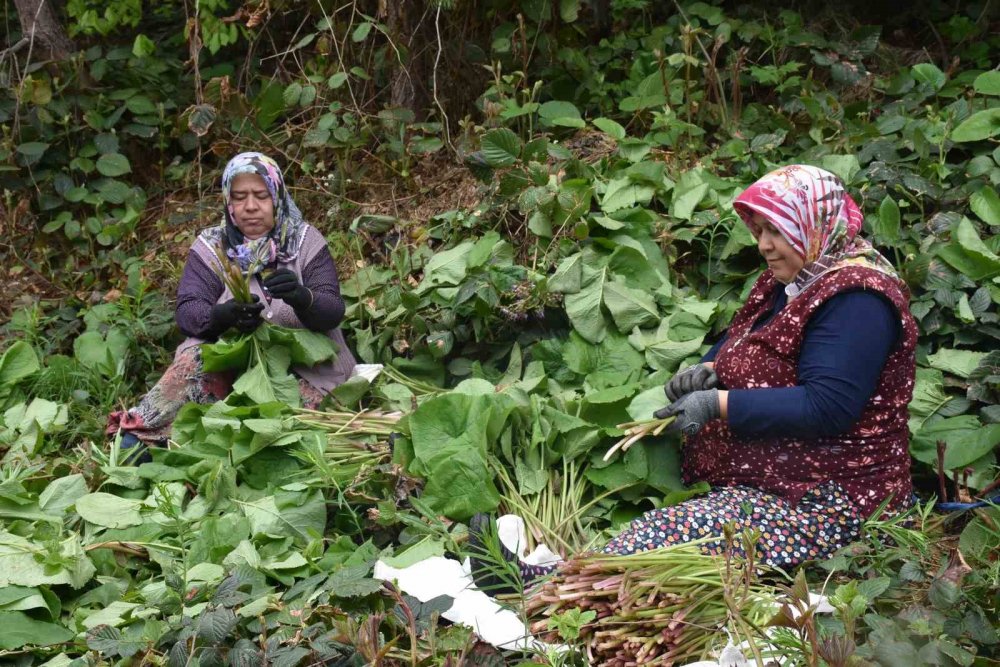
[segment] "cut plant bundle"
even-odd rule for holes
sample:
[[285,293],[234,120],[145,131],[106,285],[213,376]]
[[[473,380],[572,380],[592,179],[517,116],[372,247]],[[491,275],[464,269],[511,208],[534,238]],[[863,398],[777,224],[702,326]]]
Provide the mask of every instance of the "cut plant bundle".
[[214,253],[219,263],[218,267],[213,267],[216,273],[233,295],[234,299],[242,303],[252,303],[252,296],[249,283],[250,277],[256,274],[264,266],[265,260],[260,257],[252,257],[248,251],[234,257],[230,258],[225,249],[220,245],[214,247]]
[[576,608],[582,613],[593,612],[593,620],[580,628],[579,640],[586,649],[590,664],[611,667],[654,664],[666,665],[683,664],[704,658],[726,629],[742,639],[748,639],[752,627],[767,618],[775,597],[772,589],[745,575],[747,566],[743,561],[704,554],[697,547],[716,537],[626,556],[598,554],[581,556],[561,564],[556,574],[533,593],[527,603],[527,612],[534,620],[532,632],[551,642],[561,641],[556,631],[557,617]]
[[297,455],[312,465],[323,474],[324,478],[341,486],[352,483],[360,478],[364,470],[390,462],[393,453],[387,440],[403,415],[399,413],[322,411],[301,409],[298,414],[290,419],[290,426],[307,429],[318,437],[310,441],[304,440]]
[[673,423],[676,417],[673,416],[661,419],[643,420],[621,423],[616,428],[625,429],[625,435],[610,448],[603,458],[604,462],[610,460],[615,453],[619,451],[625,452],[636,442],[649,435],[656,436],[660,435],[666,427]]

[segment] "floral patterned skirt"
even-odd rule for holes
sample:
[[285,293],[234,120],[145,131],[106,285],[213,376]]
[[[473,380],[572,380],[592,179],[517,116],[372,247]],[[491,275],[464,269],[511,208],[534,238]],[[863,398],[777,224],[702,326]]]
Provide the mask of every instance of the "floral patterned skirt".
[[[606,545],[603,551],[610,554],[626,555],[711,536],[719,536],[718,541],[706,543],[699,548],[709,554],[721,554],[724,550],[723,525],[733,522],[739,530],[757,529],[761,532],[757,545],[758,558],[771,567],[792,568],[808,560],[824,559],[859,537],[863,520],[841,487],[834,482],[828,482],[811,490],[795,505],[781,497],[746,486],[722,487],[712,489],[709,493],[675,505],[646,512]],[[535,566],[521,565],[522,576],[528,581],[554,571],[556,566]],[[734,548],[738,555],[745,555],[738,541]]]
[[[118,411],[109,415],[107,434],[112,435],[120,431],[134,434],[141,441],[156,444],[164,443],[169,436],[173,421],[182,406],[189,402],[204,404],[213,403],[224,398],[230,393],[235,376],[228,372],[205,372],[202,367],[200,347],[194,346],[179,353],[160,379],[135,407],[124,411]],[[304,380],[299,379],[299,387],[305,408],[315,408],[325,396]]]

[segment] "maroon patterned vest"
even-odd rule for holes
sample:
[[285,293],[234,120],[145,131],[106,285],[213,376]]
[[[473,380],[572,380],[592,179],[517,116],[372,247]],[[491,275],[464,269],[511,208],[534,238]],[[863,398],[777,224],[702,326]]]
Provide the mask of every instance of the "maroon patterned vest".
[[747,485],[785,498],[796,505],[806,492],[829,479],[840,483],[863,515],[867,517],[890,494],[889,511],[908,506],[911,497],[908,410],[914,386],[917,327],[908,307],[909,292],[902,282],[868,267],[852,266],[825,274],[754,332],[751,326],[772,307],[774,290],[783,288],[769,269],[758,278],[745,304],[733,319],[726,341],[716,355],[715,368],[721,383],[728,389],[795,386],[797,379],[797,363],[807,321],[822,304],[837,293],[862,289],[874,291],[887,297],[901,315],[901,338],[887,359],[875,390],[858,422],[847,432],[837,436],[811,439],[783,438],[746,440],[734,437],[722,419],[709,422],[696,437],[689,438],[683,449],[683,473],[686,483],[703,480],[715,486]]

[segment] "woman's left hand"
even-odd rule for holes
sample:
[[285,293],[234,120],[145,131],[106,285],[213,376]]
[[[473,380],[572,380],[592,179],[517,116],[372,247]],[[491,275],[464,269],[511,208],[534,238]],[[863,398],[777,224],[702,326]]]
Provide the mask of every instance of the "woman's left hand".
[[661,419],[672,416],[676,416],[675,421],[667,428],[667,432],[682,432],[688,436],[694,436],[704,427],[707,422],[722,417],[721,411],[720,392],[716,389],[708,389],[687,394],[654,414],[657,419]]
[[312,304],[313,296],[310,290],[301,284],[297,275],[288,269],[279,269],[263,280],[262,285],[265,291],[278,298],[283,300],[295,309],[307,308]]

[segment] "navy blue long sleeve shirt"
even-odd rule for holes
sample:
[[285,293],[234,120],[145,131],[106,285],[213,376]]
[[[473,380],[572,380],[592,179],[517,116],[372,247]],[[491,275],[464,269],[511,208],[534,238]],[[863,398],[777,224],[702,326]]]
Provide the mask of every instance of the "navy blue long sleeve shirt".
[[[901,332],[899,317],[893,305],[876,292],[852,291],[835,295],[816,310],[806,326],[797,367],[798,385],[785,388],[730,389],[728,396],[728,427],[738,437],[748,439],[779,437],[797,437],[812,438],[837,435],[846,432],[857,422],[874,391],[883,367]],[[771,312],[752,325],[755,331],[784,308],[788,299],[783,290],[777,289]],[[712,361],[725,340],[725,336],[704,356],[703,361]]]

